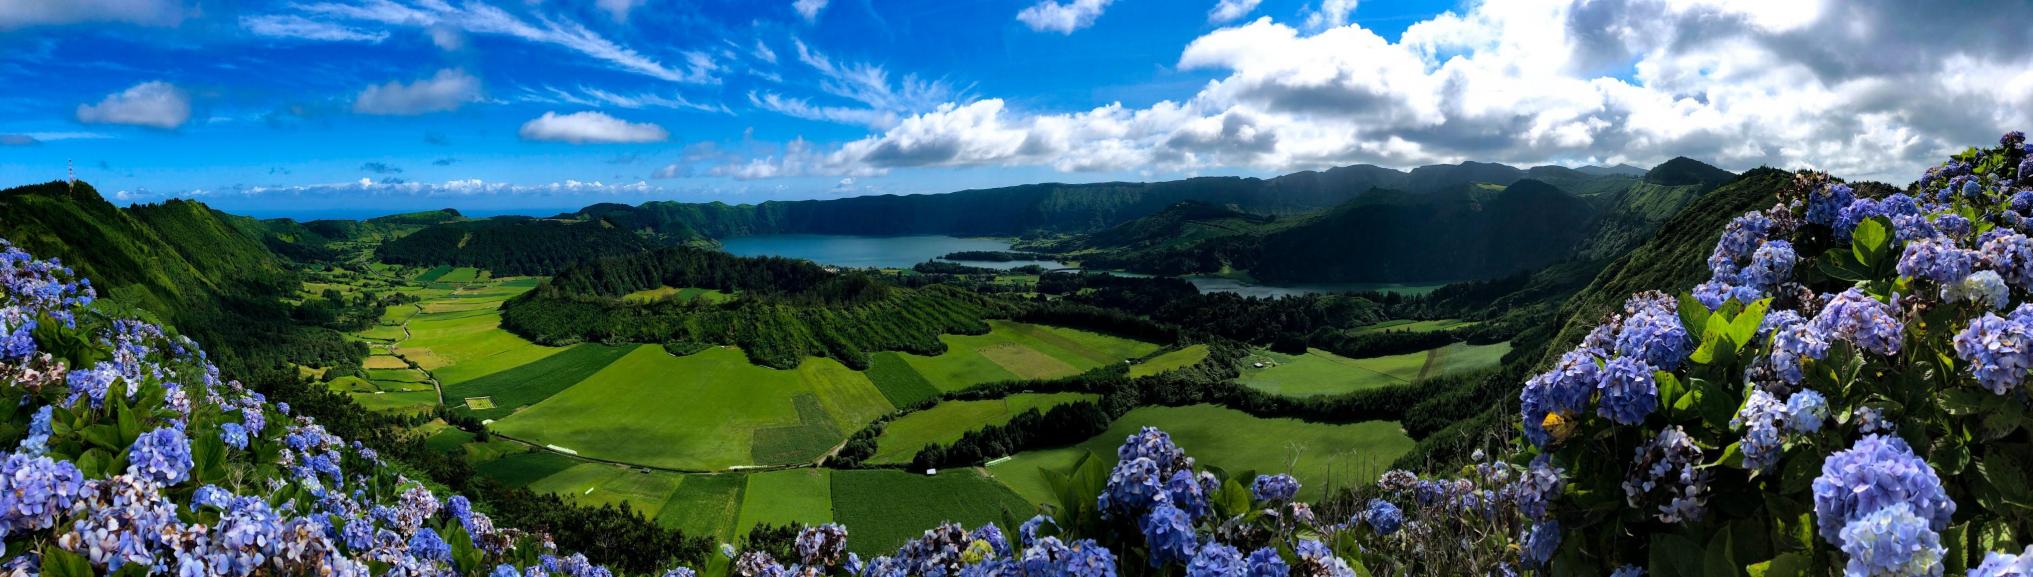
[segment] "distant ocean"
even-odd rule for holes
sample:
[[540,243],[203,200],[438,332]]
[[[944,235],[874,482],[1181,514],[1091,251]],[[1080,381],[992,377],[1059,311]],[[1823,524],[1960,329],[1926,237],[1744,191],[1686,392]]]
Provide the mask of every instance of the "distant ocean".
[[[340,209],[243,208],[239,209],[222,209],[229,213],[262,219],[289,218],[301,221],[324,220],[360,220],[389,215],[424,211],[433,209],[380,209],[374,208]],[[545,217],[577,211],[578,207],[568,208],[467,209],[456,209],[465,217],[476,218],[509,215]]]

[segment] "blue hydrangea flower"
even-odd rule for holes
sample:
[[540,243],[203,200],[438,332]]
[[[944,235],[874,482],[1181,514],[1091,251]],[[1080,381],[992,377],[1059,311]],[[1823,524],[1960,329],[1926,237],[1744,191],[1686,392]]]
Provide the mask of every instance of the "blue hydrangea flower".
[[1790,419],[1786,412],[1786,405],[1764,390],[1753,388],[1730,424],[1733,429],[1744,431],[1744,436],[1739,445],[1745,467],[1755,470],[1764,470],[1775,464],[1782,454],[1784,446],[1783,428]]
[[1829,183],[1808,194],[1808,210],[1804,218],[1808,223],[1833,226],[1841,210],[1851,204],[1855,197],[1852,188],[1842,183]]
[[1371,499],[1368,504],[1363,514],[1363,521],[1380,535],[1388,536],[1395,533],[1402,527],[1404,520],[1402,511],[1395,505],[1382,499]]
[[513,566],[506,564],[498,564],[490,573],[490,577],[522,577],[522,573]]
[[1626,306],[1629,315],[1624,321],[1616,339],[1616,351],[1619,355],[1636,358],[1661,369],[1670,371],[1676,369],[1691,351],[1689,337],[1678,316],[1676,302],[1670,299],[1634,297]]
[[1139,458],[1148,458],[1161,467],[1167,469],[1177,467],[1184,459],[1184,453],[1172,440],[1169,435],[1156,427],[1143,427],[1139,432],[1128,436],[1118,450],[1118,460],[1129,461]]
[[1957,356],[1968,364],[1971,372],[1978,382],[1996,394],[2004,395],[2024,381],[2029,370],[2033,370],[2033,304],[2023,305],[2006,318],[1988,313],[1972,321],[1968,327],[1956,335],[1953,340]]
[[1897,263],[1896,270],[1900,275],[1911,278],[1930,280],[1938,284],[1951,284],[1969,275],[1977,259],[1974,252],[1956,247],[1952,241],[1940,237],[1919,239],[1908,243]]
[[1164,486],[1168,501],[1195,519],[1201,518],[1208,514],[1210,506],[1198,477],[1189,469],[1176,470]]
[[2004,308],[2009,303],[2009,288],[1999,273],[1989,270],[1979,270],[1957,282],[1941,287],[1941,297],[1948,302],[1969,302],[1984,308],[1996,310]]
[[1565,484],[1565,471],[1552,465],[1550,459],[1543,454],[1533,460],[1513,487],[1514,497],[1520,512],[1530,518],[1542,518],[1546,516],[1551,503],[1559,498],[1563,493]]
[[1764,243],[1753,253],[1750,264],[1741,271],[1739,277],[1742,283],[1763,290],[1769,290],[1790,278],[1798,257],[1789,242],[1782,240],[1772,240]]
[[229,422],[221,425],[221,439],[225,445],[234,449],[244,450],[249,442],[248,432],[242,424]]
[[1622,425],[1634,425],[1642,423],[1658,406],[1658,394],[1653,367],[1633,357],[1619,357],[1608,362],[1602,369],[1599,387],[1601,392],[1598,411],[1600,415]]
[[1890,216],[1891,212],[1887,203],[1866,198],[1856,199],[1850,204],[1842,209],[1831,226],[1840,240],[1847,241],[1851,239],[1854,229],[1865,220],[1876,217]]
[[1168,564],[1185,562],[1193,557],[1198,546],[1198,538],[1194,531],[1191,520],[1185,512],[1167,503],[1159,503],[1144,517],[1139,520],[1139,525],[1149,551],[1149,560],[1151,567],[1162,567]]
[[1826,398],[1822,394],[1810,389],[1804,389],[1794,393],[1787,401],[1786,412],[1789,418],[1788,427],[1792,431],[1808,434],[1818,433],[1829,417],[1829,410]]
[[1106,517],[1116,513],[1137,516],[1154,504],[1165,502],[1169,498],[1163,487],[1160,468],[1157,463],[1146,457],[1138,457],[1131,460],[1120,462],[1112,471],[1103,492],[1099,497],[1098,507]]
[[79,399],[87,399],[90,407],[96,409],[103,408],[105,399],[113,382],[122,377],[119,366],[109,362],[101,362],[88,369],[70,371],[66,376],[66,385],[70,393],[64,402],[66,406],[74,405]]
[[1646,445],[1640,448],[1622,486],[1631,507],[1655,509],[1655,518],[1667,523],[1695,522],[1703,518],[1708,489],[1708,475],[1700,466],[1704,464],[1703,451],[1680,426],[1667,426]]
[[1569,423],[1584,410],[1599,384],[1600,374],[1595,355],[1578,349],[1564,354],[1554,368],[1527,381],[1521,394],[1521,415],[1526,439],[1542,449],[1557,440],[1545,427],[1550,417]]
[[2033,577],[2033,546],[2029,546],[2025,551],[2018,555],[1999,552],[1987,552],[1982,562],[1968,573],[1968,577]]
[[174,428],[164,427],[140,435],[129,449],[127,474],[166,485],[176,485],[188,479],[193,464],[189,442],[182,431]]
[[1187,577],[1245,577],[1246,566],[1242,555],[1239,550],[1231,546],[1215,542],[1202,546],[1187,565],[1186,570]]
[[1772,328],[1772,349],[1770,358],[1774,369],[1785,382],[1797,385],[1805,379],[1804,368],[1807,360],[1818,360],[1825,357],[1829,344],[1793,311],[1779,311],[1787,315],[1770,315],[1765,319]]
[[59,461],[44,457],[17,453],[8,455],[0,463],[0,533],[15,533],[52,528],[60,516],[70,511],[84,490],[85,480],[80,470],[69,461]]
[[49,405],[44,405],[35,412],[31,418],[28,434],[19,447],[18,452],[24,454],[32,456],[39,456],[46,452],[48,440],[53,433],[52,416],[53,407]]
[[428,527],[419,529],[411,538],[408,543],[410,553],[420,559],[436,561],[449,561],[451,557],[450,545],[440,537],[436,531]]
[[1644,577],[1645,573],[1645,569],[1632,565],[1623,565],[1614,570],[1609,577]]
[[1851,288],[1834,297],[1810,323],[1812,330],[1847,340],[1864,350],[1887,356],[1898,354],[1901,348],[1903,325],[1896,316],[1896,311],[1888,304],[1875,300],[1856,288]]
[[1562,538],[1558,521],[1549,519],[1537,522],[1528,531],[1523,540],[1520,555],[1522,563],[1529,567],[1543,567],[1550,561],[1560,545]]
[[1257,501],[1275,502],[1288,501],[1295,497],[1300,487],[1296,479],[1286,473],[1275,475],[1261,475],[1256,478],[1252,486],[1252,494]]
[[1896,504],[1906,504],[1912,507],[1912,513],[1926,520],[1929,528],[1937,532],[1945,529],[1956,509],[1956,503],[1947,496],[1935,471],[1897,436],[1865,435],[1849,449],[1835,453],[1823,461],[1822,474],[1811,483],[1819,532],[1824,539],[1839,547],[1845,546],[1841,530],[1851,522]]
[[[2033,240],[2019,233],[2013,232],[2003,234],[1991,235],[1980,245],[1979,259],[1983,266],[1998,273],[2010,285],[2025,290],[2033,290]],[[2021,194],[2033,195],[2033,191]]]
[[1974,229],[1974,224],[1968,219],[1958,214],[1945,214],[1937,217],[1934,221],[1934,227],[1944,235],[1954,239],[1963,239],[1969,236]]
[[1082,539],[1071,544],[1064,563],[1065,575],[1072,577],[1116,577],[1117,560],[1111,551],[1090,539]]
[[1841,531],[1842,550],[1849,558],[1845,573],[1851,576],[1890,577],[1939,577],[1943,574],[1942,559],[1946,550],[1941,544],[1938,533],[1930,528],[1929,521],[1915,514],[1909,503],[1894,503],[1847,524]]
[[1290,577],[1290,567],[1283,559],[1274,548],[1265,547],[1253,551],[1246,560],[1247,570],[1244,577]]

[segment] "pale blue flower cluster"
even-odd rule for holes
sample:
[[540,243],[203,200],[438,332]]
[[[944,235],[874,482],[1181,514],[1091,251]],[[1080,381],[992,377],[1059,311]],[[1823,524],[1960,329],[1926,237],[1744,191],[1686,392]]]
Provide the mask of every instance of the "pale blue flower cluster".
[[1278,474],[1274,475],[1259,475],[1252,484],[1252,494],[1257,501],[1273,502],[1290,501],[1295,497],[1299,489],[1299,484],[1296,479],[1287,474]]
[[1978,382],[1994,393],[2004,395],[2023,383],[2029,371],[2033,371],[2033,304],[2024,304],[2004,318],[1988,313],[1971,321],[1970,325],[1954,337],[1954,347],[1958,358],[1968,364],[1970,372]]
[[[1968,577],[2033,577],[2033,547],[2029,547],[2019,555],[1997,552],[1989,552],[1978,566],[1969,572]],[[2033,170],[2027,172],[2033,175]]]
[[1874,434],[1864,436],[1849,449],[1831,455],[1822,465],[1822,474],[1812,482],[1817,523],[1822,538],[1847,550],[1844,528],[1850,524],[1894,505],[1910,506],[1910,514],[1925,520],[1926,529],[1937,533],[1946,529],[1957,505],[1947,495],[1934,469],[1912,451],[1901,438]]
[[1704,515],[1708,492],[1708,474],[1703,468],[1703,450],[1677,425],[1662,429],[1647,445],[1640,447],[1622,486],[1631,507],[1652,510],[1654,518],[1667,523],[1698,522]]
[[1814,334],[1831,336],[1848,341],[1865,351],[1887,356],[1898,354],[1902,346],[1903,326],[1893,306],[1870,297],[1857,288],[1851,288],[1833,297],[1809,323]]
[[1386,536],[1396,533],[1402,526],[1404,522],[1403,512],[1395,505],[1383,499],[1372,499],[1368,503],[1363,515],[1363,521],[1377,533]]
[[1847,524],[1840,532],[1842,550],[1849,557],[1844,575],[1854,577],[1940,577],[1943,573],[1942,560],[1946,552],[1936,531],[1931,528],[1928,520],[1916,515],[1909,503],[1895,503]]
[[181,430],[165,426],[140,435],[128,451],[128,474],[165,485],[177,485],[188,479],[193,464],[189,441]]

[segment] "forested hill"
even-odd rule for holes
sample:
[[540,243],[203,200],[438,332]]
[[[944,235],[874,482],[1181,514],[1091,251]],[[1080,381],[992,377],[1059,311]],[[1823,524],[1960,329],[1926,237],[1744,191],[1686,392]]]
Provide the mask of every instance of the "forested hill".
[[489,270],[498,275],[549,275],[577,262],[640,252],[661,244],[656,237],[645,236],[603,220],[562,220],[519,217],[497,217],[489,219],[451,222],[433,225],[384,243],[375,251],[378,259],[392,264],[469,266]]
[[[1481,183],[1507,185],[1528,177],[1529,171],[1498,164],[1465,163],[1421,167],[1408,172],[1367,165],[1302,172],[1271,178],[1205,177],[1155,183],[1037,184],[939,194],[866,196],[831,200],[775,201],[753,204],[651,202],[636,206],[601,204],[561,217],[606,219],[628,229],[673,235],[698,234],[714,238],[793,233],[868,235],[943,234],[961,236],[1016,236],[1037,233],[1076,233],[1097,231],[1159,212],[1181,202],[1195,202],[1263,215],[1295,215],[1341,205],[1374,188],[1426,193]],[[1593,176],[1561,168],[1582,178],[1630,179],[1620,175]]]
[[0,190],[0,235],[35,255],[58,258],[93,282],[102,299],[176,327],[213,347],[221,364],[231,370],[268,370],[283,356],[309,361],[323,360],[339,365],[356,361],[356,351],[333,331],[292,323],[293,308],[282,300],[296,291],[300,281],[287,259],[267,247],[262,230],[197,202],[178,200],[119,208],[103,199],[89,183],[79,182],[73,187],[61,181]]
[[[946,351],[940,334],[982,334],[990,330],[984,319],[1007,317],[1013,309],[1008,302],[940,283],[913,289],[893,285],[865,272],[834,273],[810,262],[792,259],[735,257],[719,251],[676,247],[595,260],[565,268],[552,279],[504,306],[503,327],[535,342],[556,346],[586,341],[661,343],[674,354],[690,354],[707,345],[738,345],[754,363],[782,369],[796,368],[806,356],[831,357],[857,370],[870,367],[870,353],[893,350],[932,356]],[[713,289],[732,296],[730,301],[623,298],[631,293],[664,287]]]

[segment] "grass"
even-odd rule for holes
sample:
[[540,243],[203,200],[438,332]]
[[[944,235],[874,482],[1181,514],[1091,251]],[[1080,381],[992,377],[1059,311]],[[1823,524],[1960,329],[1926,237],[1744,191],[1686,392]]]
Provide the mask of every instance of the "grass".
[[1329,488],[1372,482],[1390,463],[1411,449],[1414,443],[1395,422],[1376,421],[1341,425],[1312,423],[1291,419],[1266,419],[1210,404],[1181,407],[1145,407],[1136,409],[1117,419],[1105,433],[1073,447],[1024,453],[989,468],[995,476],[1021,495],[1042,501],[1049,492],[1039,467],[1064,469],[1085,450],[1111,459],[1123,439],[1145,426],[1156,426],[1169,433],[1180,447],[1204,466],[1215,466],[1237,475],[1253,470],[1262,473],[1290,472],[1302,482],[1301,498],[1316,499],[1328,494]]
[[426,438],[425,445],[432,450],[447,453],[461,450],[462,446],[476,439],[475,434],[451,427],[444,427]]
[[654,518],[660,525],[679,529],[691,535],[715,537],[722,542],[734,542],[734,528],[738,522],[747,476],[741,474],[687,475]]
[[476,311],[420,314],[409,324],[414,337],[399,344],[398,351],[438,377],[443,384],[452,385],[525,365],[566,350],[560,347],[545,347],[531,343],[500,328],[500,314],[492,309]]
[[897,352],[881,352],[872,355],[871,367],[864,373],[894,406],[900,408],[913,406],[923,401],[937,397],[941,392],[914,369]]
[[381,369],[385,370],[396,369],[405,369],[409,367],[402,359],[394,356],[384,355],[372,355],[363,360],[362,366],[367,369]]
[[[689,470],[719,470],[735,466],[760,464],[753,459],[757,448],[772,449],[757,439],[768,440],[764,429],[807,426],[830,426],[829,445],[844,439],[844,431],[852,431],[894,408],[865,376],[829,359],[807,359],[798,369],[784,371],[755,366],[736,348],[713,348],[682,358],[672,357],[659,347],[641,346],[577,384],[537,404],[495,422],[492,426],[506,435],[571,448],[589,457]],[[791,463],[818,457],[818,451],[782,460]],[[811,397],[800,406],[799,394]]]
[[744,535],[757,524],[783,525],[794,523],[813,525],[832,522],[831,469],[804,468],[748,474],[739,517],[734,529]]
[[506,416],[519,408],[534,405],[586,379],[630,352],[634,347],[614,347],[596,344],[580,344],[522,365],[446,387],[446,398],[451,399],[490,397],[491,405],[487,410],[477,406],[470,406],[468,412],[482,419],[496,419]]
[[1354,334],[1370,334],[1384,332],[1428,332],[1454,329],[1472,326],[1477,322],[1454,319],[1418,320],[1395,319],[1360,327],[1350,332]]
[[832,473],[833,520],[853,529],[848,549],[864,556],[892,552],[906,541],[943,522],[953,521],[971,528],[988,522],[1003,522],[1005,510],[1018,520],[1030,517],[1036,508],[1014,492],[971,468],[942,471],[937,477],[892,470],[839,470]]
[[427,270],[415,278],[415,280],[426,283],[435,282],[441,279],[453,270],[453,267],[447,266],[438,266]]
[[1258,351],[1247,363],[1265,363],[1265,367],[1244,366],[1239,380],[1241,384],[1274,394],[1297,397],[1341,394],[1374,387],[1416,382],[1454,372],[1479,369],[1497,365],[1510,349],[1508,342],[1485,345],[1457,343],[1421,352],[1361,359],[1352,359],[1311,348],[1305,355],[1291,355],[1269,351]]
[[946,353],[932,357],[904,354],[897,357],[940,391],[956,391],[984,383],[1019,379],[1043,379],[1070,376],[1101,366],[1147,355],[1157,350],[1159,345],[1080,330],[997,320],[989,321],[992,331],[983,335],[944,335],[939,338],[949,347]]
[[577,465],[581,462],[557,454],[544,451],[527,451],[502,456],[496,459],[479,462],[475,466],[475,470],[481,474],[512,486],[524,487]]
[[483,280],[488,276],[485,272],[471,267],[458,267],[446,272],[433,282],[452,283],[468,283]]
[[663,472],[645,472],[605,463],[581,463],[527,485],[532,491],[556,494],[578,504],[590,506],[619,505],[626,504],[633,510],[651,518],[656,517],[672,494],[682,485],[683,477],[679,474]]
[[417,412],[428,411],[438,404],[435,391],[425,390],[421,391],[382,393],[351,393],[352,399],[365,409],[381,412]]
[[1144,361],[1131,367],[1128,374],[1131,378],[1137,378],[1156,375],[1195,365],[1206,359],[1209,353],[1209,347],[1203,343],[1172,351]]
[[669,299],[673,299],[682,302],[690,302],[696,300],[702,300],[707,303],[717,303],[727,301],[731,296],[718,290],[693,287],[680,288],[665,286],[631,293],[622,297],[624,301],[635,303],[646,303]]
[[948,401],[931,408],[904,416],[888,423],[877,440],[878,450],[870,462],[882,464],[907,464],[921,448],[933,444],[952,444],[966,432],[1006,423],[1016,415],[1031,409],[1045,410],[1058,405],[1099,398],[1095,395],[1078,393],[1033,394],[1025,393],[992,400]]

